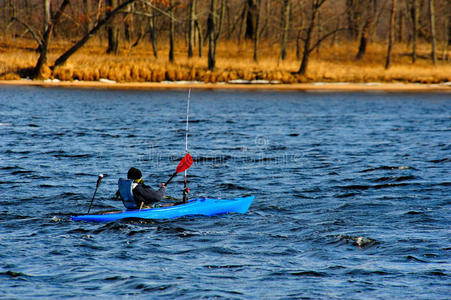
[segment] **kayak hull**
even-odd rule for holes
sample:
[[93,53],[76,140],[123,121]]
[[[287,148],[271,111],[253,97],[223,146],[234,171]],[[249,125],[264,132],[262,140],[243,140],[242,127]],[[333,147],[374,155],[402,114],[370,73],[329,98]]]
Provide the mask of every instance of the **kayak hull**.
[[117,213],[101,214],[93,214],[76,216],[72,216],[71,219],[75,221],[100,222],[109,222],[127,218],[156,219],[169,219],[187,216],[201,215],[204,216],[210,216],[229,213],[246,213],[255,197],[253,196],[248,196],[239,198],[229,199],[201,198],[193,199],[188,202],[189,203],[172,206],[148,209],[134,210],[126,210]]

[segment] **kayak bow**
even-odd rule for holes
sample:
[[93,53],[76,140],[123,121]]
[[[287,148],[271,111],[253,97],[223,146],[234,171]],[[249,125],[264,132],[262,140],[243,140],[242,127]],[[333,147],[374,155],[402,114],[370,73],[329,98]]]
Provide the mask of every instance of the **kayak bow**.
[[201,198],[193,199],[187,203],[178,205],[156,208],[136,210],[126,210],[118,213],[100,214],[92,214],[76,216],[72,216],[71,219],[75,221],[100,222],[108,222],[128,218],[155,219],[169,219],[186,216],[192,216],[197,215],[210,216],[229,213],[246,213],[255,197],[253,196],[248,196],[239,198],[229,199]]

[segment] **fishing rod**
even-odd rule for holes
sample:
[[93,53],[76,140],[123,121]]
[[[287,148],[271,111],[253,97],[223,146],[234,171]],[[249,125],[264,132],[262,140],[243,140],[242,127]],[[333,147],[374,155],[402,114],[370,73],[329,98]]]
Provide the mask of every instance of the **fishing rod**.
[[[187,104],[186,117],[185,139],[185,151],[188,155],[188,143],[189,123],[189,108],[191,93],[191,89],[190,87],[188,94]],[[184,182],[183,199],[183,203],[186,203],[187,201],[187,195],[189,191],[189,189],[187,186],[187,169],[185,169],[184,173],[185,177]]]

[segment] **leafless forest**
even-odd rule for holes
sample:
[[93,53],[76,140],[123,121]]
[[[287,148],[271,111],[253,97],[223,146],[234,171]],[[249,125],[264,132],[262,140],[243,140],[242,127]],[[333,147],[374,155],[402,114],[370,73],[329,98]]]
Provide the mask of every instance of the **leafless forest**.
[[[378,59],[386,70],[392,66],[395,54],[408,58],[408,63],[415,64],[420,59],[432,66],[449,64],[450,58],[449,49],[451,41],[451,0],[226,0],[167,0],[163,1],[149,0],[0,0],[0,53],[18,45],[32,49],[36,54],[36,61],[30,73],[30,77],[42,77],[59,66],[64,66],[76,52],[95,43],[98,52],[111,56],[124,56],[132,58],[136,53],[144,51],[147,56],[176,63],[183,57],[183,61],[194,59],[205,62],[205,68],[215,72],[217,59],[241,56],[232,45],[240,45],[248,48],[249,60],[256,64],[270,55],[276,65],[288,59],[297,61],[297,67],[291,71],[292,76],[307,76],[311,58],[325,56],[338,47],[346,48],[345,52],[352,56],[355,62],[365,60],[370,45],[379,45]],[[397,45],[403,45],[403,51],[393,52]]]

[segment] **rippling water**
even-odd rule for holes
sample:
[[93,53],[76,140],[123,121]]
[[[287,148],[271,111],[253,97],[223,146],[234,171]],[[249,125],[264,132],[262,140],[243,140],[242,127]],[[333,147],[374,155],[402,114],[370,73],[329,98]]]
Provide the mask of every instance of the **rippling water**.
[[[154,186],[168,179],[184,154],[186,91],[119,91],[56,89],[28,87],[0,87],[0,204],[0,298],[132,297],[161,298],[281,298],[342,299],[397,298],[450,299],[451,152],[451,100],[449,94],[361,94],[192,91],[189,149],[196,161],[189,171],[191,196],[233,197],[251,193],[257,197],[247,214],[157,221],[128,220],[103,224],[95,224],[70,221],[70,215],[87,212],[99,172],[107,174],[98,191],[92,211],[119,209],[122,204],[112,198],[118,177],[124,177],[130,165],[142,169],[147,183]],[[168,196],[180,199],[183,179],[180,175],[168,188]]]

